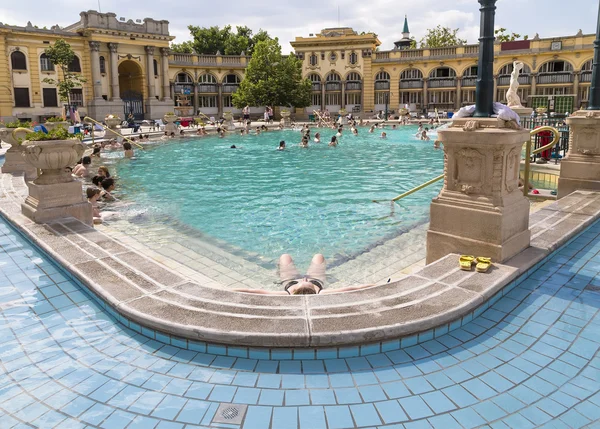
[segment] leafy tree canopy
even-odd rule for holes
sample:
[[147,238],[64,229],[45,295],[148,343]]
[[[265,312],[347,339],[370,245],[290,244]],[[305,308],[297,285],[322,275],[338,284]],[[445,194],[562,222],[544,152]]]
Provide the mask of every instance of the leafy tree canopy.
[[420,48],[436,48],[454,46],[466,44],[466,40],[460,39],[457,35],[459,29],[452,29],[438,25],[437,27],[427,30],[427,34],[420,41]]
[[510,42],[521,39],[522,36],[524,38],[521,40],[528,40],[528,36],[527,35],[523,36],[517,33],[513,33],[509,34],[506,33],[506,28],[497,28],[494,33],[496,38],[496,41],[501,42]]
[[44,52],[53,64],[59,68],[62,73],[57,74],[57,78],[44,78],[43,82],[57,86],[59,96],[61,100],[70,103],[70,96],[71,90],[82,85],[86,80],[80,74],[69,71],[69,66],[73,61],[75,57],[75,53],[69,44],[63,39],[57,39],[53,46],[46,48]]
[[188,28],[193,40],[180,43],[174,43],[171,47],[174,52],[181,53],[215,54],[218,52],[225,55],[239,55],[243,52],[248,55],[251,55],[256,44],[260,41],[271,40],[267,32],[261,29],[255,34],[248,26],[236,26],[236,32],[232,31],[232,27],[228,25],[222,28],[217,26],[207,27],[201,27],[190,25]]
[[292,106],[300,108],[309,106],[311,102],[311,91],[312,85],[309,79],[302,79],[302,62],[293,55],[286,56],[282,55],[280,46],[277,38],[270,39],[256,42],[252,57],[248,64],[245,76],[238,89],[233,95],[233,104],[240,109],[246,106]]

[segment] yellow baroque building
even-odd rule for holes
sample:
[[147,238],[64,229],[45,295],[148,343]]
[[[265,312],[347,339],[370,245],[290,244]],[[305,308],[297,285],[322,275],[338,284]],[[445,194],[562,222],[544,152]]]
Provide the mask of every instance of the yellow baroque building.
[[[244,56],[181,54],[170,53],[169,44],[175,38],[170,35],[167,21],[148,18],[134,21],[118,17],[115,13],[81,12],[79,22],[65,28],[38,29],[29,23],[23,27],[0,24],[0,48],[6,54],[0,57],[0,121],[18,118],[38,121],[61,113],[63,101],[58,99],[55,87],[42,81],[60,73],[45,56],[44,49],[62,37],[75,49],[76,57],[68,70],[82,75],[86,83],[72,91],[71,102],[83,113],[99,119],[110,113],[126,116],[131,112],[138,119],[157,119],[170,110],[183,115],[220,116],[224,111],[241,112],[233,107],[231,97],[238,87],[250,57]],[[335,112],[342,108],[366,116],[385,110],[392,112],[404,106],[419,113],[435,110],[451,111],[474,102],[479,45],[469,45],[432,49],[410,49],[410,35],[406,19],[402,38],[393,50],[379,51],[380,42],[375,34],[367,33],[359,34],[350,28],[329,28],[308,37],[297,37],[291,44],[303,65],[303,74],[313,82],[312,105],[295,113],[299,117],[306,117],[316,109]],[[530,40],[495,44],[495,99],[504,103],[514,60],[524,62],[519,91],[523,104],[529,107],[545,107],[557,113],[571,112],[587,104],[591,77],[594,35],[585,35],[580,31],[577,35],[542,39],[537,36]],[[264,109],[255,106],[253,113],[257,116]]]

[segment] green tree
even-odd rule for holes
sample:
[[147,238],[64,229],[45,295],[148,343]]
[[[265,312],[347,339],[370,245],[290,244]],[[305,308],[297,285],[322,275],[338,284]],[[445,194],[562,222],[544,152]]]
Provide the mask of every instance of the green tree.
[[59,68],[56,79],[52,78],[44,78],[43,82],[57,86],[59,96],[62,101],[66,101],[70,106],[70,96],[72,89],[81,85],[87,81],[79,73],[69,72],[69,67],[75,57],[75,53],[69,44],[63,39],[57,39],[54,45],[45,49],[45,53],[52,63]]
[[240,109],[247,105],[254,106],[291,106],[300,108],[309,106],[311,102],[311,84],[310,80],[302,78],[302,62],[293,55],[286,56],[282,55],[280,46],[277,38],[257,42],[251,59],[248,64],[245,76],[238,89],[233,95],[233,104]]
[[194,52],[194,46],[192,42],[190,41],[185,41],[181,43],[172,43],[171,46],[171,50],[175,53],[187,53],[189,54]]
[[454,46],[466,44],[466,40],[460,39],[457,35],[459,29],[452,29],[438,25],[437,27],[427,30],[427,34],[420,41],[420,48],[436,48]]
[[[230,25],[222,28],[217,26],[207,27],[189,26],[188,28],[193,39],[185,48],[187,53],[191,47],[193,52],[201,54],[210,54],[214,55],[218,52],[225,55],[239,55],[243,52],[248,55],[252,54],[255,45],[260,41],[271,40],[271,38],[267,32],[261,29],[255,34],[248,26],[237,26],[234,33]],[[185,42],[179,45],[187,43]]]
[[[506,28],[500,28],[495,30],[494,35],[495,33],[496,41],[499,42],[511,42],[517,40],[518,40],[522,37],[520,34],[516,33],[507,34],[506,32]],[[523,40],[528,40],[528,36],[526,34],[524,37],[523,35]]]

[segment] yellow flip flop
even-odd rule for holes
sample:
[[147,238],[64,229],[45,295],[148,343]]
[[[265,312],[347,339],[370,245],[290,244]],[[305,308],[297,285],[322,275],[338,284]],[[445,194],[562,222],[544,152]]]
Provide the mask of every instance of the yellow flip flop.
[[491,258],[485,257],[477,257],[476,260],[476,271],[480,273],[484,273],[488,271],[491,265],[492,265]]
[[475,261],[475,257],[474,256],[466,255],[461,255],[459,259],[460,268],[461,270],[470,271],[472,267],[473,262]]

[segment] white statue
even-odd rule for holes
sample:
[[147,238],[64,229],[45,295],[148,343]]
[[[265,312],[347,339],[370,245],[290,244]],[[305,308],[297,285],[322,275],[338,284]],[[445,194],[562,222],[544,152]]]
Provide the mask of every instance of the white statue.
[[506,94],[507,106],[510,108],[523,108],[520,98],[517,91],[519,86],[518,78],[521,70],[523,69],[524,63],[517,61],[513,61],[513,70],[511,74],[510,82],[510,86]]

